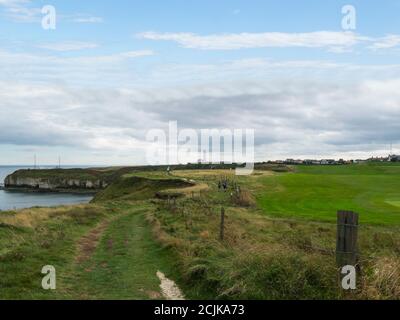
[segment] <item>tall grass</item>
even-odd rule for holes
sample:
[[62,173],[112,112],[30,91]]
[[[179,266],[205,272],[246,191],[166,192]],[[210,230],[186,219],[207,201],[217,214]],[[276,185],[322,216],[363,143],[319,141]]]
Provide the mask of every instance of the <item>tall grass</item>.
[[[336,225],[322,222],[307,222],[300,220],[269,218],[256,208],[226,207],[225,241],[219,241],[219,211],[215,208],[210,215],[204,206],[204,199],[181,199],[174,208],[159,200],[159,207],[157,211],[148,213],[148,219],[154,227],[154,234],[161,243],[173,250],[177,257],[176,262],[185,291],[190,297],[220,299],[400,299],[399,291],[400,287],[399,260],[394,258],[400,238],[398,230],[372,226],[360,233],[360,243],[362,275],[358,280],[358,290],[349,294],[342,291],[338,282],[338,272],[335,261],[335,247]],[[372,245],[377,237],[385,240],[380,244]]]

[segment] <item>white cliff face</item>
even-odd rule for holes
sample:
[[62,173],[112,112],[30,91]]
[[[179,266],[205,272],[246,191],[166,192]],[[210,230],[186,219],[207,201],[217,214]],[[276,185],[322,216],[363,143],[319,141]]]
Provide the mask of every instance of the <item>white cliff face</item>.
[[72,189],[77,189],[98,190],[107,187],[107,182],[100,180],[90,180],[68,179],[61,179],[53,178],[55,179],[38,178],[20,177],[16,177],[12,175],[9,175],[4,182],[6,188],[26,188],[42,190]]

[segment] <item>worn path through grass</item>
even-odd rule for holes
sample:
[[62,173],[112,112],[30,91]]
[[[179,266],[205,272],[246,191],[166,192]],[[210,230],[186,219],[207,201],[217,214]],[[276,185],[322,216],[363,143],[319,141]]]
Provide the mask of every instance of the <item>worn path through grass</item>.
[[80,251],[76,260],[76,266],[70,281],[73,285],[68,291],[74,294],[74,298],[93,299],[162,299],[163,297],[160,292],[160,281],[157,275],[158,270],[170,276],[173,269],[173,262],[169,252],[161,247],[153,240],[150,227],[146,223],[144,215],[147,211],[154,209],[151,205],[144,203],[133,205],[121,204],[122,213],[110,220],[101,224],[82,239]]
[[[50,209],[31,209],[15,213],[3,213],[0,217],[0,299],[154,299],[163,299],[160,286],[161,282],[156,272],[161,272],[169,278],[175,278],[172,274],[174,262],[170,252],[160,246],[152,236],[152,229],[145,219],[145,213],[155,209],[154,205],[145,201],[130,202],[122,201],[96,205],[75,206]],[[42,277],[41,270],[44,265],[51,265],[56,268],[57,290],[43,290],[41,286]]]

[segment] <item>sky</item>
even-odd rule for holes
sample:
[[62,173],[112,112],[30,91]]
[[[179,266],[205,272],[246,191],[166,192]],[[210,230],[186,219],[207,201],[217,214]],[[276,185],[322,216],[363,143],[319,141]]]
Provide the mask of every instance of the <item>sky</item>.
[[[231,129],[250,128],[255,130],[255,154],[258,161],[292,158],[366,158],[372,156],[387,156],[392,142],[394,152],[400,152],[400,19],[400,0],[375,1],[263,0],[149,0],[145,1],[119,0],[112,1],[76,0],[0,0],[0,165],[31,165],[35,154],[40,165],[56,164],[60,156],[64,165],[130,165],[145,164],[146,135],[151,129],[167,127],[170,121],[177,121],[180,129],[227,128]],[[56,13],[55,29],[44,29],[42,23],[46,15],[41,8],[52,5]],[[349,6],[355,9],[354,14],[342,9]]]

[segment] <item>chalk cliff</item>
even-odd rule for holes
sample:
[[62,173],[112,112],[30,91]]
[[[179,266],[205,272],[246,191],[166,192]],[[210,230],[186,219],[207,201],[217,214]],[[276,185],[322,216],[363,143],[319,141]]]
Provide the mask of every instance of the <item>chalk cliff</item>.
[[97,191],[106,188],[109,184],[109,182],[96,175],[91,176],[86,173],[84,174],[61,174],[56,172],[61,170],[54,170],[54,172],[50,172],[50,170],[43,171],[35,170],[19,170],[6,177],[4,183],[5,188],[14,189],[20,188],[23,189],[28,189],[40,191],[61,191],[68,190]]

